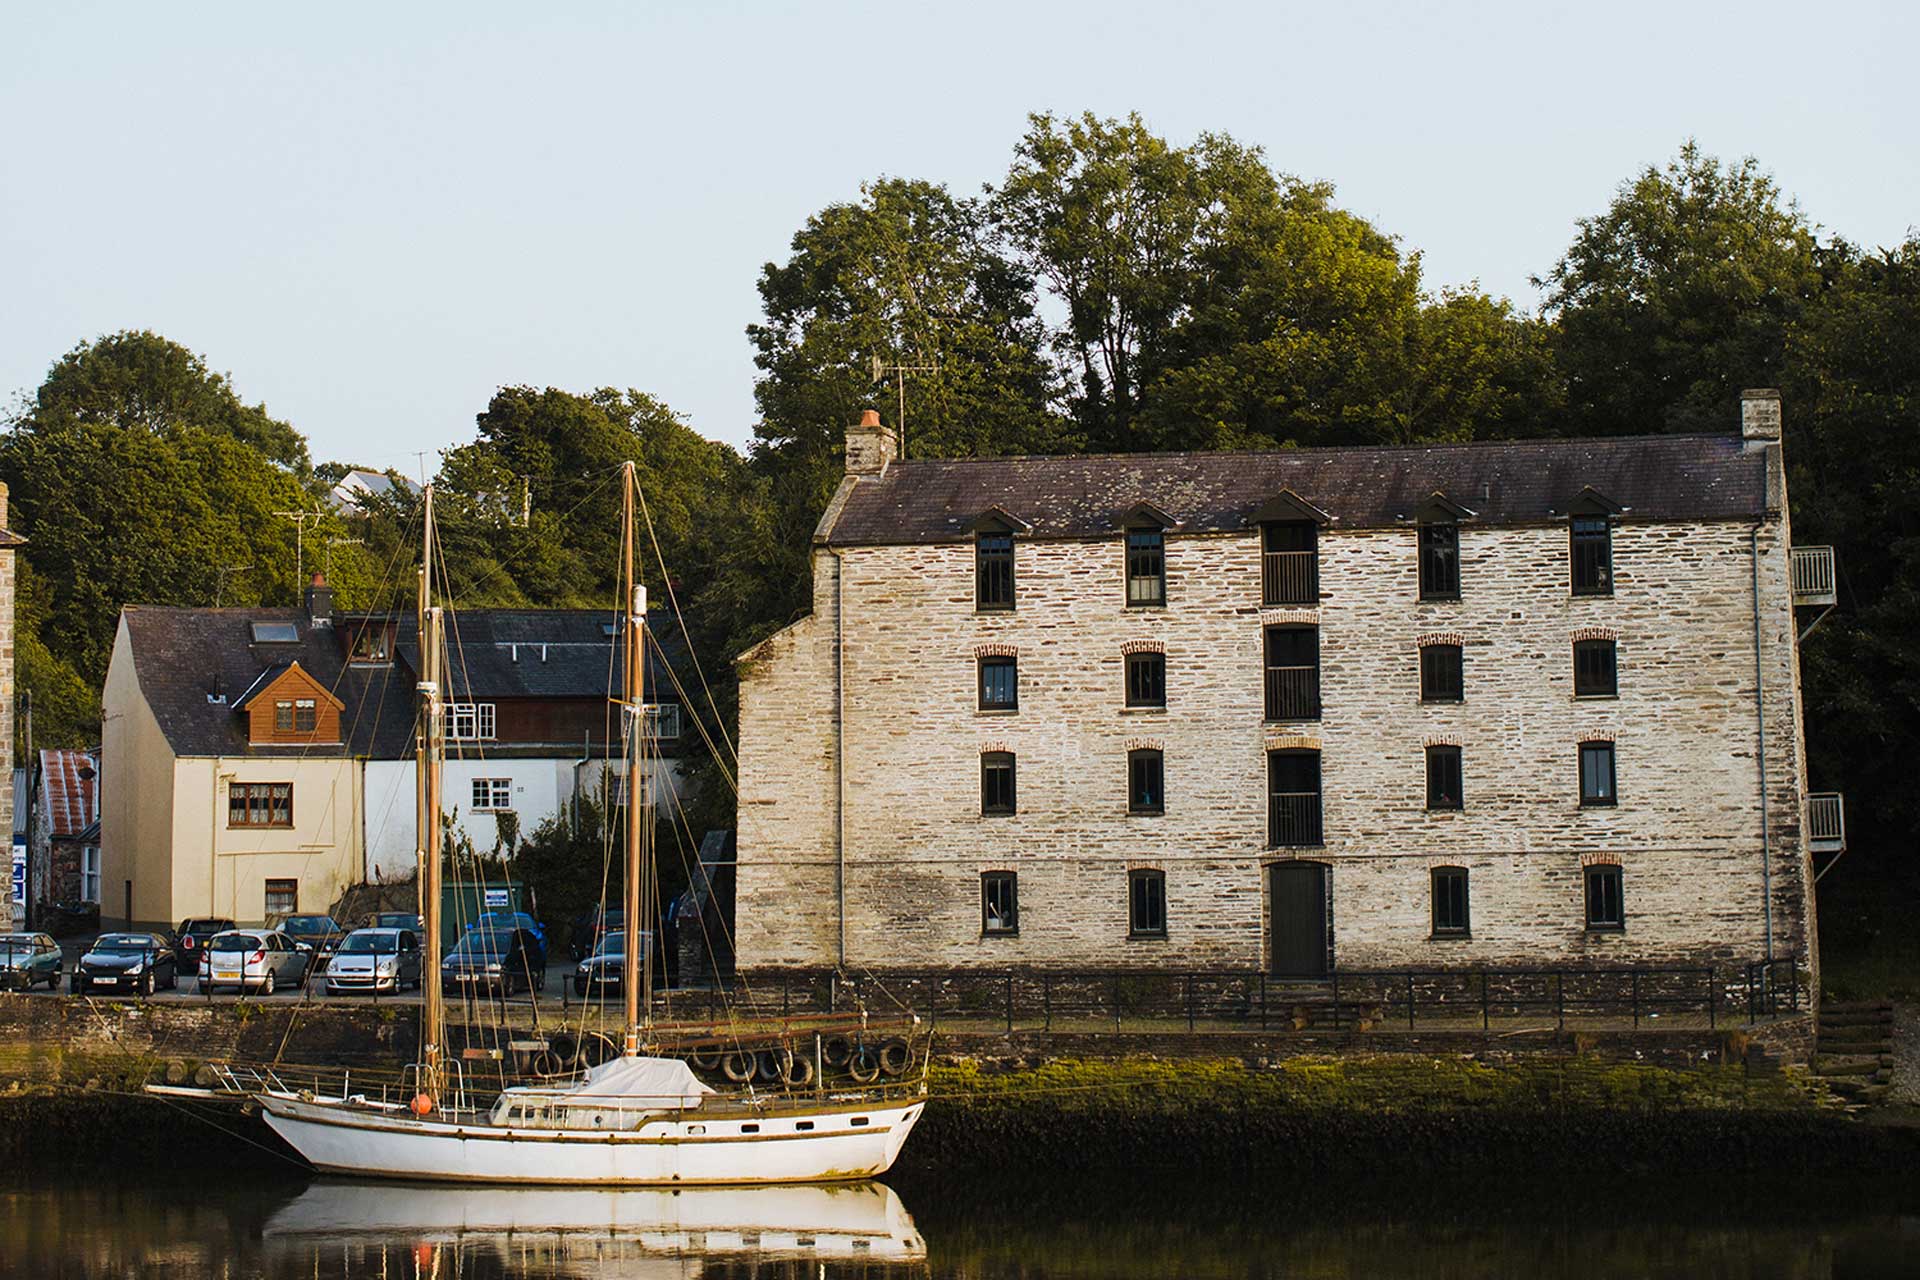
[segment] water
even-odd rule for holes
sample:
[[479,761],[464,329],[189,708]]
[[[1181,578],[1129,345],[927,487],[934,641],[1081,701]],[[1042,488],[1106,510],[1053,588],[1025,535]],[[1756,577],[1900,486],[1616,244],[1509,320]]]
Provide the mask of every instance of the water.
[[976,1280],[1187,1276],[1261,1280],[1268,1277],[1603,1277],[1855,1278],[1920,1275],[1920,1208],[1787,1185],[1702,1183],[1492,1187],[1455,1173],[1416,1188],[1362,1184],[1344,1191],[1249,1185],[1208,1190],[1133,1180],[1124,1188],[1060,1179],[1025,1188],[973,1185],[636,1192],[433,1188],[317,1180],[274,1183],[208,1174],[193,1184],[111,1172],[0,1186],[0,1275],[30,1277],[262,1277],[487,1280],[496,1277],[783,1278],[904,1277]]

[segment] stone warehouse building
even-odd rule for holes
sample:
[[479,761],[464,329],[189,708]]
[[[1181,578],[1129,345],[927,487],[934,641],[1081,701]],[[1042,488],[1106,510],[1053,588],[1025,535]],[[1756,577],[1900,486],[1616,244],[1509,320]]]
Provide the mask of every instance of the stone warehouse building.
[[[1748,961],[1813,953],[1809,820],[1802,747],[1794,569],[1831,571],[1831,554],[1792,553],[1776,392],[1746,395],[1738,434],[1245,453],[905,461],[874,414],[847,435],[847,473],[814,537],[814,612],[741,657],[738,933],[742,969],[975,967],[1257,969],[1298,979],[1357,969]],[[1837,816],[1837,797],[1817,802],[1816,820]]]

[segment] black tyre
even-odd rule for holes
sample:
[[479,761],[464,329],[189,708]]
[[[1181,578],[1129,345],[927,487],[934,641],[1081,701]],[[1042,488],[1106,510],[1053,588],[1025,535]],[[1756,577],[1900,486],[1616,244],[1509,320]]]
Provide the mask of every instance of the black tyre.
[[846,1036],[834,1035],[825,1038],[822,1043],[822,1058],[827,1067],[837,1069],[847,1065],[853,1055],[853,1044]]
[[274,995],[276,988],[276,977],[275,972],[270,966],[265,972],[261,986],[261,993],[262,997]]
[[154,971],[150,970],[143,976],[138,990],[142,996],[150,996],[155,993],[157,982]]
[[584,998],[588,995],[589,987],[589,982],[588,978],[576,976],[573,981],[573,988],[576,995]]
[[786,1069],[782,1074],[781,1082],[789,1088],[805,1088],[813,1084],[815,1077],[815,1067],[812,1060],[802,1055],[794,1055],[789,1058]]
[[756,1067],[755,1055],[737,1049],[725,1055],[721,1064],[721,1071],[728,1080],[737,1084],[744,1084],[753,1077]]
[[904,1038],[895,1037],[884,1043],[879,1050],[879,1060],[881,1071],[891,1077],[903,1076],[911,1068],[912,1054],[908,1043]]
[[724,1051],[716,1045],[692,1050],[689,1055],[690,1063],[697,1069],[709,1071],[717,1070],[720,1066]]
[[755,1056],[756,1075],[762,1082],[775,1083],[782,1081],[795,1058],[790,1048],[780,1047],[761,1051]]
[[877,1080],[881,1072],[879,1054],[869,1047],[863,1045],[856,1049],[848,1064],[848,1072],[855,1081],[864,1084],[870,1084]]

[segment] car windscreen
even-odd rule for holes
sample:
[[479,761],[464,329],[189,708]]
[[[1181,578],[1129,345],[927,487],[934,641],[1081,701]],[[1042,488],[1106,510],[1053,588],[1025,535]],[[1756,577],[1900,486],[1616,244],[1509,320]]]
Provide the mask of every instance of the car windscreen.
[[205,935],[216,933],[232,926],[230,921],[210,920],[188,920],[180,931],[183,936],[196,934]]
[[282,932],[293,933],[322,933],[334,931],[336,927],[331,918],[316,916],[294,916],[286,919],[281,926]]
[[605,935],[595,951],[595,956],[615,956],[624,955],[624,931],[615,931]]
[[477,931],[469,933],[458,942],[451,955],[456,956],[486,955],[491,957],[503,954],[511,948],[514,934],[502,931]]
[[340,949],[341,954],[389,954],[398,952],[398,934],[379,932],[356,932],[345,939]]
[[245,952],[264,949],[264,941],[255,935],[231,934],[216,936],[209,945],[211,951],[219,953]]
[[105,935],[98,939],[92,949],[97,952],[141,952],[156,949],[161,945],[153,937],[146,935],[128,934],[130,935]]
[[373,928],[413,928],[417,917],[410,913],[391,913],[375,915]]
[[37,944],[36,935],[18,934],[0,935],[0,946],[16,948],[31,947]]

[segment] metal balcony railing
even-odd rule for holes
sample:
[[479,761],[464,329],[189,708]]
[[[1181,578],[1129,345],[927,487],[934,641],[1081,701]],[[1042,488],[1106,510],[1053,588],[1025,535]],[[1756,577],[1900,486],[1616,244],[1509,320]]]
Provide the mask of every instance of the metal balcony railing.
[[1791,569],[1794,607],[1830,607],[1836,604],[1836,572],[1834,550],[1831,546],[1792,547],[1791,554]]
[[1320,719],[1321,712],[1317,666],[1304,665],[1300,666],[1268,666],[1265,675],[1265,718],[1270,721]]
[[1841,793],[1809,793],[1807,797],[1808,835],[1811,852],[1840,854],[1846,847],[1844,799]]
[[1263,553],[1264,562],[1263,583],[1263,604],[1271,606],[1296,605],[1310,606],[1319,604],[1317,564],[1317,551],[1267,551]]
[[1321,796],[1319,792],[1272,792],[1270,796],[1270,820],[1269,845],[1275,847],[1301,846],[1316,847],[1323,845]]

